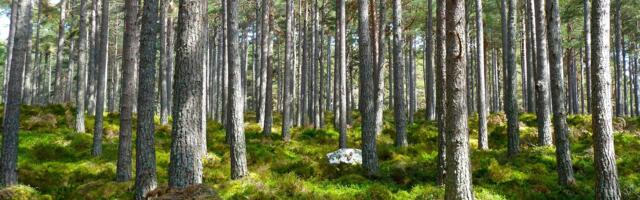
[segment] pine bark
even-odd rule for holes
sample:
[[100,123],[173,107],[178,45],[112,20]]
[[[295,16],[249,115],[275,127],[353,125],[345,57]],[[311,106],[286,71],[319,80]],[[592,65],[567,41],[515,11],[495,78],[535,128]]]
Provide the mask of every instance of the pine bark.
[[[547,23],[549,33],[548,42],[550,46],[549,56],[551,81],[550,85],[552,94],[553,108],[554,130],[556,151],[557,171],[560,184],[566,186],[574,185],[575,181],[571,159],[570,144],[568,136],[568,126],[566,121],[567,115],[565,107],[565,98],[566,91],[564,85],[564,80],[562,60],[562,40],[560,30],[560,25],[559,0],[549,0],[547,6],[547,10],[549,14]],[[577,105],[577,99],[575,104]],[[572,69],[575,71],[571,65]]]
[[[584,23],[583,27],[584,31],[584,51],[585,55],[584,60],[584,67],[586,74],[586,100],[588,104],[591,104],[591,76],[591,54],[592,56],[591,47],[591,31],[590,8],[589,10],[591,0],[584,0],[583,3]],[[589,105],[585,107],[587,107],[587,112],[591,114],[591,106]]]
[[293,44],[294,26],[293,20],[294,16],[294,5],[293,0],[286,0],[286,33],[285,64],[284,85],[284,89],[285,97],[283,103],[282,138],[285,142],[289,142],[291,138],[290,131],[292,124],[292,112],[294,84],[293,85],[294,67],[294,56],[293,52],[294,46]]
[[[506,47],[503,52],[506,62],[503,64],[506,77],[504,85],[505,91],[505,111],[507,116],[508,130],[508,149],[507,153],[510,157],[518,155],[519,149],[519,126],[517,98],[517,77],[515,57],[516,49],[516,37],[515,33],[516,21],[516,12],[515,8],[516,4],[516,0],[508,0],[507,6],[503,0],[503,5],[509,8],[502,7],[505,13],[506,11],[507,21],[506,39],[502,40],[507,42]],[[502,38],[505,38],[504,34]]]
[[407,138],[406,125],[407,121],[406,116],[406,105],[404,95],[404,70],[402,48],[403,44],[402,33],[402,5],[400,0],[393,0],[393,56],[394,68],[393,66],[394,74],[394,115],[396,135],[395,140],[395,145],[398,147],[403,147],[408,146]]
[[466,81],[466,61],[467,53],[463,47],[466,43],[464,35],[465,35],[465,0],[447,0],[446,5],[446,28],[447,32],[446,36],[447,50],[446,56],[447,70],[447,97],[446,101],[447,117],[447,142],[447,174],[445,188],[445,199],[452,200],[469,200],[473,199],[471,170],[468,128],[467,103],[465,96],[467,88]]
[[425,74],[425,83],[426,111],[426,116],[428,120],[434,120],[436,117],[436,106],[435,81],[435,73],[433,63],[433,29],[432,4],[432,0],[427,0],[427,7],[428,7],[426,28],[425,33],[425,57],[424,61],[425,69],[424,76]]
[[346,85],[347,81],[346,60],[346,23],[345,0],[337,0],[337,11],[338,15],[337,20],[338,27],[337,34],[336,57],[336,66],[338,74],[338,79],[339,113],[339,148],[347,148],[347,102]]
[[55,90],[54,97],[55,95],[54,102],[56,103],[60,103],[63,101],[63,97],[64,91],[63,93],[64,87],[61,82],[62,76],[62,71],[63,55],[65,36],[64,38],[65,31],[66,9],[67,1],[61,0],[60,3],[60,21],[58,29],[57,49],[56,52],[56,70],[54,82]]
[[239,19],[238,12],[238,0],[227,0],[228,9],[227,24],[228,29],[227,34],[228,38],[226,38],[229,45],[229,65],[230,69],[229,78],[229,109],[227,135],[230,135],[231,167],[231,179],[238,179],[247,176],[249,172],[248,172],[246,156],[246,148],[244,132],[244,118],[243,114],[244,110],[243,99],[244,99],[241,82],[241,70],[239,54],[238,33],[238,23]]
[[487,119],[487,114],[485,82],[485,70],[484,50],[483,19],[482,14],[483,10],[482,5],[482,0],[476,0],[476,42],[477,48],[476,52],[477,60],[477,72],[478,84],[477,97],[479,121],[478,136],[478,145],[479,149],[488,149],[488,142]]
[[593,120],[594,162],[596,174],[595,195],[595,199],[621,199],[615,157],[612,117],[611,92],[611,80],[609,55],[610,51],[610,0],[592,0],[591,22],[592,34],[592,50],[591,60],[593,100],[592,104]]
[[97,71],[96,94],[95,119],[93,144],[92,153],[93,156],[98,156],[102,155],[102,141],[104,118],[104,108],[106,81],[106,73],[108,61],[109,25],[109,0],[102,0],[101,28],[100,33],[100,45],[98,50],[99,54],[96,66],[98,67]]
[[549,82],[550,82],[548,51],[548,45],[546,19],[547,16],[546,11],[545,1],[540,1],[535,3],[536,19],[537,61],[536,72],[536,110],[538,134],[538,141],[540,145],[547,146],[552,144],[551,131],[550,127],[551,125],[550,111],[551,107],[549,100],[550,100]]
[[123,42],[122,79],[122,87],[120,97],[120,121],[119,138],[118,155],[116,175],[116,181],[127,181],[131,178],[132,148],[132,127],[133,102],[136,95],[134,87],[132,85],[137,84],[134,82],[135,66],[137,65],[136,60],[136,56],[139,50],[139,39],[137,18],[139,6],[137,0],[127,0],[125,3],[125,22]]
[[80,12],[78,40],[78,68],[76,98],[76,106],[75,131],[81,133],[85,133],[85,98],[87,86],[87,42],[87,29],[86,25],[87,19],[87,9],[86,0],[80,0]]
[[[624,113],[623,97],[621,89],[622,81],[623,71],[622,66],[624,61],[622,57],[622,34],[621,30],[622,26],[621,17],[621,0],[616,0],[616,7],[614,20],[615,42],[615,48],[614,52],[615,60],[614,58],[615,64],[615,90],[616,94],[615,101],[616,99],[615,108],[615,116],[622,116]],[[595,1],[591,4],[595,4]]]
[[156,44],[158,37],[159,24],[155,22],[158,21],[158,0],[145,0],[143,6],[143,11],[141,20],[140,47],[140,55],[138,73],[139,80],[138,85],[139,90],[137,96],[138,102],[136,141],[136,171],[135,194],[135,199],[144,199],[147,192],[154,190],[157,185],[156,170],[156,160],[154,140],[155,127],[154,126],[154,117],[156,109],[155,103],[156,97],[155,87],[156,81],[156,74],[157,48]]
[[368,176],[375,176],[378,172],[378,161],[376,151],[376,141],[377,133],[376,133],[375,92],[374,80],[372,78],[374,71],[373,58],[372,53],[371,36],[369,26],[369,0],[359,0],[358,3],[359,18],[358,23],[359,42],[360,70],[360,75],[362,95],[362,134],[363,166],[366,170]]
[[[262,132],[263,136],[268,137],[271,135],[271,130],[273,122],[273,115],[272,117],[273,109],[273,71],[271,63],[272,56],[271,53],[272,45],[270,32],[271,30],[271,23],[270,12],[271,0],[263,0],[263,15],[264,19],[263,23],[262,48],[262,69],[263,83],[262,87],[264,88],[263,109],[260,114],[263,120],[262,125],[263,130]],[[229,44],[232,41],[228,41]]]
[[203,73],[202,62],[206,46],[202,41],[206,41],[205,28],[206,8],[207,2],[203,0],[182,0],[179,2],[178,29],[177,27],[175,81],[173,85],[173,90],[175,91],[173,111],[173,118],[171,152],[169,168],[169,186],[173,188],[183,188],[192,185],[202,183],[202,156],[200,140],[202,131],[202,89]]
[[20,111],[23,75],[25,62],[29,55],[27,42],[31,36],[31,1],[25,0],[14,0],[12,4],[14,3],[12,11],[16,16],[13,22],[16,26],[12,50],[12,54],[9,78],[7,86],[8,94],[14,94],[6,97],[5,108],[3,118],[3,125],[2,150],[0,154],[0,174],[0,187],[3,187],[18,184],[18,172],[17,168],[18,156],[18,135],[20,124]]
[[436,39],[435,50],[436,96],[436,115],[438,126],[438,158],[437,169],[438,173],[436,181],[438,185],[443,185],[445,181],[446,169],[446,120],[446,108],[445,110],[446,102],[446,54],[447,52],[445,40],[446,34],[446,26],[445,22],[446,14],[445,6],[446,2],[445,0],[436,0]]

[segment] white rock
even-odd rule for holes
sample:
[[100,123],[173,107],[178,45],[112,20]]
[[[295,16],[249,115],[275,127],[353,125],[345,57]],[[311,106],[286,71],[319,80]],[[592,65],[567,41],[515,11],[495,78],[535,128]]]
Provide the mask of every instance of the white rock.
[[346,164],[353,165],[358,165],[362,164],[362,153],[360,149],[344,148],[327,154],[327,158],[329,159],[329,164],[334,165]]

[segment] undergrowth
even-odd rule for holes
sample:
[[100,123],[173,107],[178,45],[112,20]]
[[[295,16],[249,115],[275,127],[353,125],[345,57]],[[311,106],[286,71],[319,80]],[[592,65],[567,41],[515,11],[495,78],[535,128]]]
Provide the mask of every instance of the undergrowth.
[[[274,116],[274,127],[272,137],[263,137],[252,113],[247,113],[245,126],[250,176],[240,180],[230,180],[229,146],[225,144],[223,125],[211,121],[207,122],[208,157],[204,164],[204,184],[212,188],[224,199],[444,199],[444,188],[435,184],[437,156],[437,130],[435,122],[424,120],[425,112],[418,112],[415,116],[415,123],[408,126],[410,147],[399,149],[393,145],[395,135],[392,113],[385,113],[383,130],[378,139],[378,153],[380,164],[380,176],[373,178],[364,177],[360,167],[335,167],[328,165],[326,154],[337,149],[338,133],[332,124],[332,115],[328,113],[324,128],[315,130],[311,127],[293,128],[291,143],[280,142],[280,115]],[[74,109],[68,106],[57,105],[44,107],[22,107],[19,153],[19,179],[20,185],[0,190],[0,199],[131,199],[133,181],[119,183],[114,181],[116,164],[118,140],[118,114],[105,115],[105,126],[104,155],[100,157],[91,157],[93,118],[87,117],[87,133],[76,133],[72,130]],[[520,116],[522,152],[512,160],[506,157],[506,119],[503,114],[492,114],[489,118],[489,134],[490,150],[483,151],[477,150],[477,116],[470,116],[471,152],[474,194],[477,199],[593,199],[595,182],[591,133],[591,117],[587,115],[569,116],[572,157],[577,185],[565,189],[557,183],[554,147],[537,147],[535,114],[525,113]],[[617,118],[614,123],[618,171],[623,199],[640,199],[640,155],[640,140],[637,129],[640,122],[637,118]],[[156,145],[159,185],[167,185],[171,127],[156,120]],[[359,116],[354,113],[354,120],[348,135],[348,147],[360,148],[360,133]]]

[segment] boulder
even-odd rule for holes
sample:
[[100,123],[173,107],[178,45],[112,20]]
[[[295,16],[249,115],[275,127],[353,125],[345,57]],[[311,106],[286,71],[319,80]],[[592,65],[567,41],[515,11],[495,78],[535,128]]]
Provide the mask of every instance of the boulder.
[[334,165],[339,165],[343,164],[352,165],[358,165],[362,164],[362,153],[360,149],[344,148],[327,154],[327,157],[329,161],[329,164]]

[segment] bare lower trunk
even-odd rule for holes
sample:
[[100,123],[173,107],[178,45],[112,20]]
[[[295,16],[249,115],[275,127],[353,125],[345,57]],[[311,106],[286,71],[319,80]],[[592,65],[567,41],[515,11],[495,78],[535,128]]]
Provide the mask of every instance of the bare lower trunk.
[[482,0],[476,0],[476,21],[477,33],[476,37],[477,53],[477,72],[478,84],[477,97],[479,121],[478,136],[478,147],[481,149],[488,149],[488,142],[487,119],[486,100],[485,79],[485,75],[484,68],[485,70],[484,53],[484,45],[483,24],[482,11],[483,13],[482,4]]
[[596,174],[595,195],[595,199],[620,199],[620,193],[615,156],[613,135],[611,95],[611,79],[609,63],[610,43],[610,4],[609,0],[593,0],[591,14],[593,51],[591,56],[593,101],[591,105],[593,113],[593,120],[594,162]]
[[87,32],[86,21],[87,23],[86,14],[87,16],[86,0],[81,0],[80,14],[79,25],[78,48],[78,57],[77,55],[78,63],[77,88],[76,99],[76,108],[75,131],[81,133],[85,133],[85,92],[87,88],[87,72],[86,74],[87,66]]
[[104,112],[104,103],[105,97],[104,90],[106,87],[106,75],[108,60],[108,49],[109,37],[108,39],[109,27],[108,23],[109,21],[109,0],[102,0],[102,22],[103,26],[101,26],[100,34],[100,38],[99,54],[96,66],[98,67],[97,71],[96,94],[95,119],[93,144],[92,153],[93,156],[100,156],[102,153],[102,141],[104,118],[103,114]]
[[463,47],[465,40],[465,17],[464,0],[448,0],[446,4],[446,26],[447,32],[446,36],[447,48],[446,58],[447,68],[447,97],[446,101],[447,117],[447,149],[447,174],[445,188],[445,199],[452,200],[469,200],[473,199],[471,170],[468,128],[467,103],[465,98],[467,87],[465,82],[466,76],[466,59],[467,55]]
[[403,147],[408,145],[407,139],[406,126],[407,121],[406,118],[406,106],[404,96],[404,70],[402,50],[403,41],[402,34],[402,9],[400,0],[393,0],[393,39],[394,43],[393,56],[394,70],[393,68],[394,78],[394,115],[396,135],[395,140],[395,145],[398,147]]
[[[559,183],[565,186],[574,185],[575,181],[571,159],[570,145],[568,135],[568,128],[566,120],[565,99],[565,94],[564,79],[562,61],[562,45],[560,29],[560,23],[559,4],[558,0],[548,0],[547,10],[549,14],[548,21],[549,38],[548,39],[550,49],[549,56],[551,76],[551,88],[553,105],[553,114],[556,152],[557,170],[559,179]],[[577,100],[573,103],[577,104]],[[575,68],[573,72],[575,75]],[[570,68],[574,68],[572,65]]]
[[545,1],[540,1],[535,3],[536,19],[536,29],[537,51],[536,82],[536,110],[538,134],[538,138],[539,144],[545,146],[552,145],[551,131],[550,129],[551,123],[550,112],[551,106],[549,101],[550,99],[549,83],[550,79],[549,72],[548,47],[546,19],[547,15],[545,9]]
[[443,185],[445,181],[446,169],[446,135],[445,131],[446,123],[446,111],[445,107],[446,101],[446,45],[445,41],[446,33],[446,26],[445,24],[446,12],[444,7],[446,0],[436,0],[436,32],[435,57],[436,89],[436,115],[438,126],[438,157],[437,172],[438,170],[437,181],[438,185]]
[[67,1],[61,0],[60,5],[60,21],[58,31],[58,35],[56,55],[56,69],[54,85],[55,86],[54,101],[56,103],[61,103],[63,96],[64,92],[62,92],[64,87],[61,83],[62,73],[63,51],[65,38],[64,35],[65,31],[66,7]]

